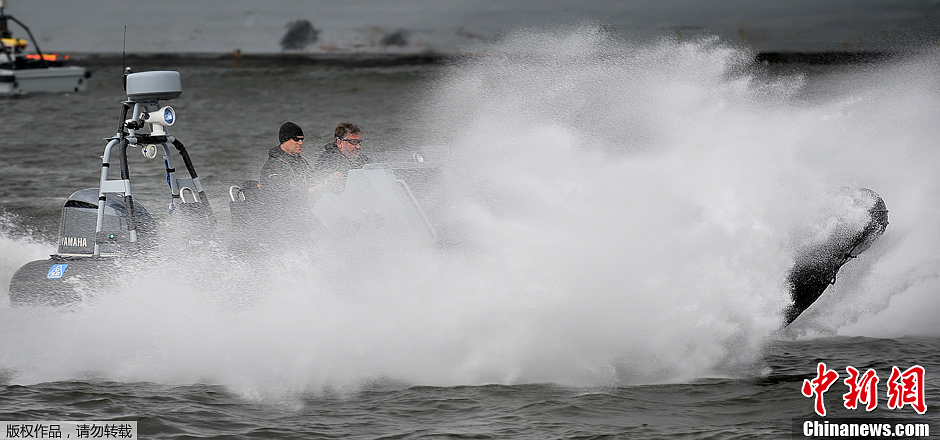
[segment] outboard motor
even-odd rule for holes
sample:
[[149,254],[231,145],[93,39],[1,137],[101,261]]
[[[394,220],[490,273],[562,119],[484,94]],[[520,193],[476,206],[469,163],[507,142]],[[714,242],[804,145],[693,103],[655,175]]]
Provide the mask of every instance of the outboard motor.
[[[119,255],[130,250],[129,243],[125,240],[128,227],[128,219],[123,197],[117,194],[108,194],[105,201],[103,227],[100,236],[106,238],[99,242],[96,238],[98,188],[90,188],[74,192],[65,203],[62,212],[58,241],[57,253],[49,259],[30,262],[16,272],[10,284],[10,299],[13,304],[27,304],[62,305],[81,299],[79,283],[85,275],[94,275],[95,281],[99,285],[110,281],[114,270],[105,269],[112,259],[94,257],[96,243],[100,244],[100,256],[111,257]],[[149,212],[141,205],[137,203],[135,215],[138,223],[141,242],[151,242],[155,230],[155,224]]]
[[[70,196],[63,208],[60,227],[57,255],[62,256],[84,257],[93,256],[96,242],[95,230],[98,207],[97,202],[99,192],[96,187],[77,191]],[[109,238],[101,242],[100,254],[116,256],[127,242],[115,239],[129,229],[127,214],[123,198],[120,194],[108,194],[105,201],[102,234]],[[141,241],[150,240],[155,230],[155,225],[152,217],[142,204],[137,203],[135,215]]]
[[[80,190],[73,193],[63,207],[57,253],[49,259],[30,262],[18,270],[11,280],[9,292],[11,305],[62,305],[81,299],[85,292],[94,292],[116,275],[117,265],[113,264],[116,258],[131,258],[149,250],[154,244],[155,223],[149,212],[133,198],[127,155],[127,148],[138,148],[145,157],[152,159],[162,150],[170,196],[170,216],[186,227],[188,232],[209,230],[216,224],[208,201],[185,147],[180,141],[167,134],[166,129],[177,121],[175,111],[169,106],[160,106],[160,101],[178,98],[182,91],[179,72],[169,71],[131,73],[127,70],[124,77],[127,99],[122,106],[121,120],[118,133],[109,139],[102,158],[99,187]],[[189,172],[189,177],[177,177],[169,144],[174,146]],[[120,179],[111,179],[113,153],[117,153]]]

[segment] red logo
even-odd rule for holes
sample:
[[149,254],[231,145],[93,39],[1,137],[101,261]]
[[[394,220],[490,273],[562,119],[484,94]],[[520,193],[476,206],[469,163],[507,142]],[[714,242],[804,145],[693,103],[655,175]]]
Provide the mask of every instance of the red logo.
[[926,410],[924,391],[924,378],[925,372],[923,367],[916,365],[902,372],[896,367],[892,367],[892,373],[888,381],[888,409],[900,409],[906,404],[910,404],[918,414],[924,414]]
[[877,407],[878,400],[877,393],[877,385],[880,380],[874,370],[870,369],[865,372],[866,373],[859,378],[859,372],[856,368],[850,366],[846,368],[849,375],[843,382],[850,387],[850,391],[843,395],[845,409],[857,409],[859,403],[865,404],[866,411],[871,411]]
[[818,373],[816,378],[812,380],[804,380],[802,388],[802,394],[807,397],[811,397],[815,396],[815,411],[821,416],[826,416],[826,411],[823,400],[823,395],[839,377],[838,373],[834,370],[827,370],[826,365],[821,362],[818,365]]

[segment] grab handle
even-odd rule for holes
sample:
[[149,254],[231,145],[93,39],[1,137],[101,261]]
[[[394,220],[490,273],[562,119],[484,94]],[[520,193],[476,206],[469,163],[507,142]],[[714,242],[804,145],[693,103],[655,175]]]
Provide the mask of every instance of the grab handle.
[[238,202],[246,200],[245,195],[241,187],[235,185],[231,185],[229,193],[230,193],[230,197],[233,202]]
[[[180,188],[180,198],[183,203],[199,203],[199,199],[193,189],[185,186]],[[192,202],[187,202],[185,195],[188,192],[193,198]]]
[[396,183],[397,183],[403,188],[413,204],[432,237],[435,241],[437,238],[436,229],[433,226],[411,190],[409,185],[404,180],[400,179],[396,179]]

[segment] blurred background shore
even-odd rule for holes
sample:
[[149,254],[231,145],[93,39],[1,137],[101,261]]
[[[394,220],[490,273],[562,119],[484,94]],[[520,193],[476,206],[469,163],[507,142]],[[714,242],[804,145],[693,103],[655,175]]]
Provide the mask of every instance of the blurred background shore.
[[[205,60],[220,57],[230,61],[238,53],[244,62],[276,54],[296,56],[291,61],[337,62],[344,60],[379,62],[394,60],[413,62],[478,53],[519,30],[593,24],[635,40],[671,38],[684,40],[718,36],[725,43],[742,45],[772,61],[789,60],[799,56],[817,61],[848,60],[936,47],[940,42],[940,2],[933,0],[849,0],[770,2],[719,0],[699,3],[674,0],[643,0],[623,2],[596,0],[577,1],[419,0],[398,1],[362,0],[339,2],[292,0],[261,2],[246,0],[225,0],[138,2],[103,0],[72,2],[61,0],[6,0],[6,12],[28,24],[43,50],[85,54],[164,54]],[[94,57],[80,56],[81,61],[95,61]]]

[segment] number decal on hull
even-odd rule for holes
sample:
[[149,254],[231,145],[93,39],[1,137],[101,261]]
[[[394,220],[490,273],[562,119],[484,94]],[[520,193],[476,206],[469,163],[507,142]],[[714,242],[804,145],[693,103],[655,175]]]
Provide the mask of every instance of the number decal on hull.
[[46,278],[49,279],[59,279],[63,276],[65,271],[69,264],[55,264],[48,270]]

